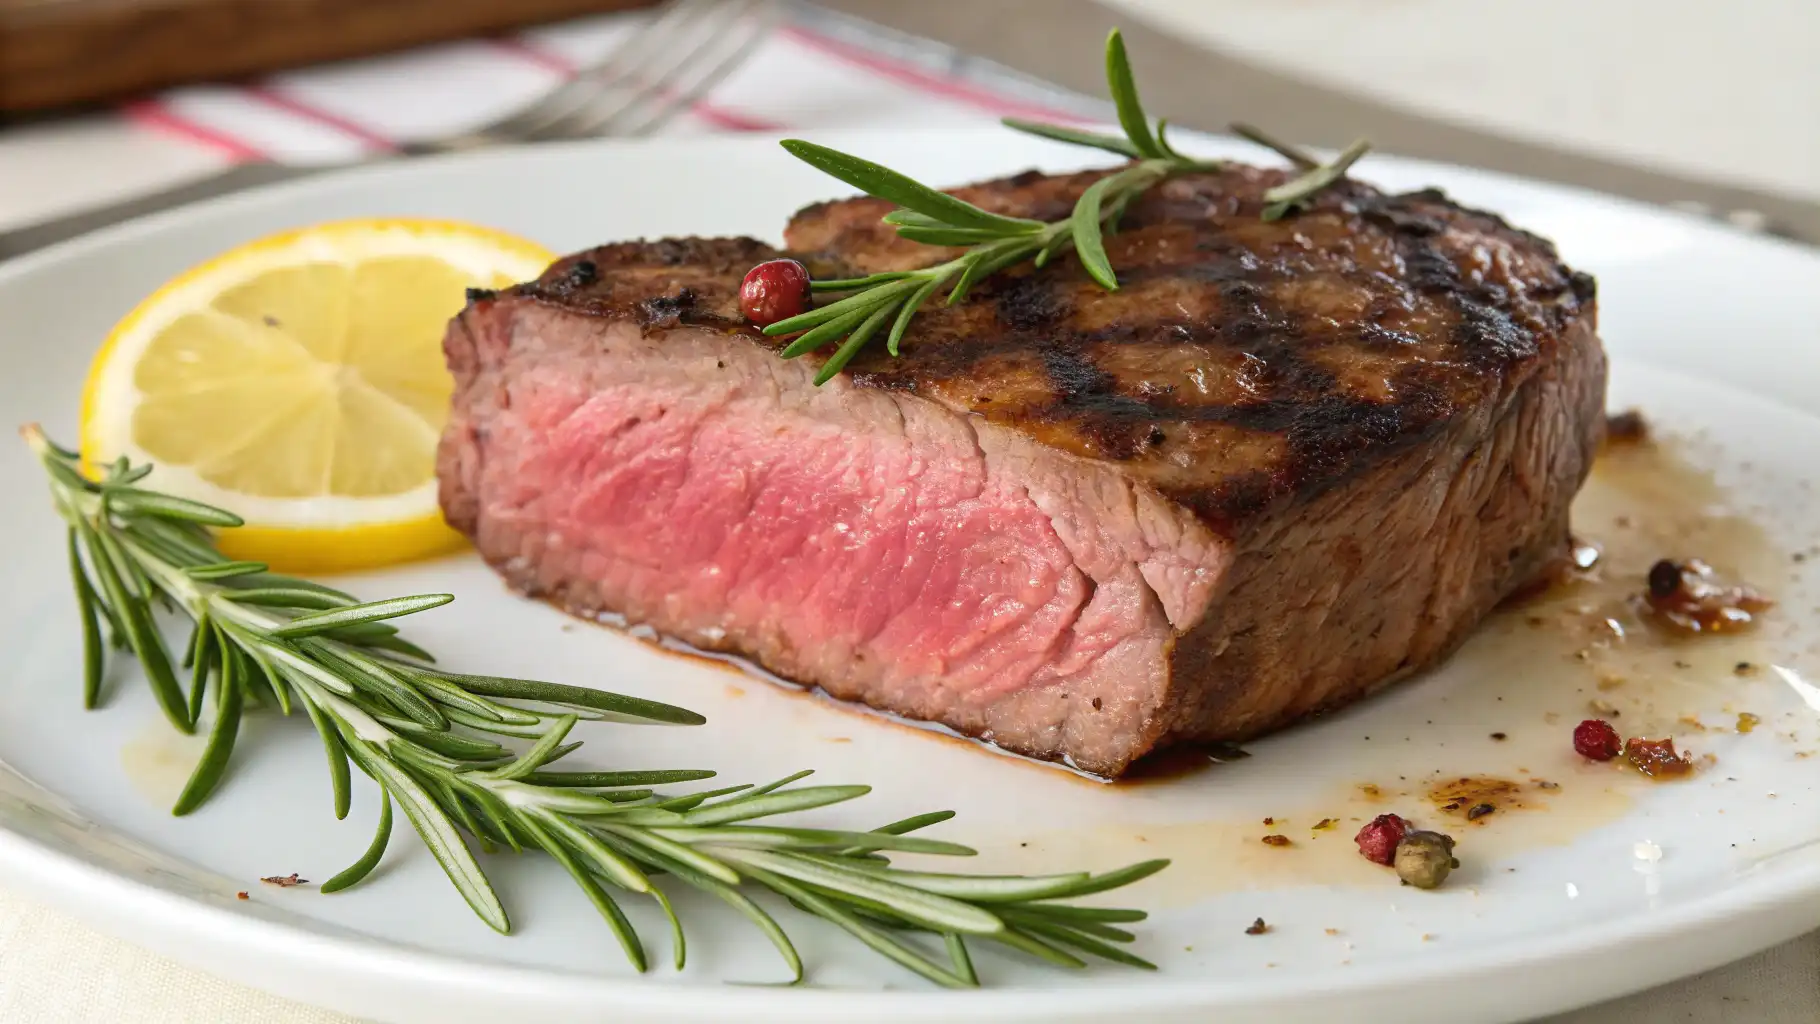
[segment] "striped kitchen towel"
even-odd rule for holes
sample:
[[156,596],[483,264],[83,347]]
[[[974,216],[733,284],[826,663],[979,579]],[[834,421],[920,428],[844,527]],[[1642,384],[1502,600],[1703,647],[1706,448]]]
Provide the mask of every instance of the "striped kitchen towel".
[[[502,36],[430,46],[396,54],[278,73],[253,82],[177,88],[128,105],[123,112],[136,122],[236,160],[264,160],[301,164],[345,162],[396,148],[400,143],[454,134],[508,115],[606,55],[650,16],[643,11],[580,19]],[[1073,122],[1106,120],[1106,106],[931,43],[809,6],[797,6],[740,67],[660,134],[675,134],[888,124],[907,127],[953,126],[1015,115]]]

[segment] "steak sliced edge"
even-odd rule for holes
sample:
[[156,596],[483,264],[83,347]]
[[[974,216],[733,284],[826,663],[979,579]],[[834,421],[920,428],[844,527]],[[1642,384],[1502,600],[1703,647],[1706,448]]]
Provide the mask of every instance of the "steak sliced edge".
[[[445,513],[513,587],[590,618],[612,611],[702,648],[743,654],[774,673],[832,694],[1110,778],[1149,751],[1189,741],[1240,741],[1345,703],[1446,656],[1493,606],[1566,547],[1568,505],[1585,476],[1601,430],[1605,374],[1590,279],[1562,267],[1549,244],[1429,192],[1389,197],[1349,180],[1291,219],[1261,222],[1261,195],[1281,174],[1239,167],[1170,181],[1134,203],[1107,248],[1124,287],[1106,294],[1069,261],[985,280],[962,305],[924,309],[895,360],[874,345],[825,387],[814,387],[815,359],[778,360],[779,345],[739,322],[736,293],[745,269],[777,253],[750,239],[692,239],[610,245],[562,260],[535,282],[474,300],[451,325],[444,346],[457,388],[438,459]],[[928,265],[944,252],[901,242],[875,223],[888,206],[864,199],[814,206],[794,220],[787,238],[821,276]],[[1055,219],[1097,173],[1022,176],[957,191],[999,212]]]

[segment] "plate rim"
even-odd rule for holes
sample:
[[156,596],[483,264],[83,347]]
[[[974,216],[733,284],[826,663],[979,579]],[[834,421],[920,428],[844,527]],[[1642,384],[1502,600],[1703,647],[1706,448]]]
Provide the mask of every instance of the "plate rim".
[[[1108,972],[1090,988],[1047,989],[1026,984],[968,990],[759,989],[715,982],[666,983],[642,976],[600,976],[430,952],[370,936],[331,935],[211,905],[82,859],[0,823],[0,866],[20,880],[24,891],[121,937],[158,934],[160,953],[196,963],[172,945],[241,948],[246,959],[293,966],[306,959],[345,977],[446,992],[539,995],[622,1010],[763,1013],[781,1019],[827,1019],[830,1013],[864,1012],[893,1020],[964,1010],[969,1013],[1060,1016],[1115,1010],[1209,1010],[1278,1002],[1297,989],[1338,997],[1461,980],[1523,966],[1558,964],[1666,934],[1767,917],[1779,905],[1820,902],[1820,861],[1784,864],[1714,895],[1697,896],[1648,915],[1635,914],[1554,937],[1528,936],[1460,952],[1445,950],[1314,981],[1299,975],[1221,982]],[[0,263],[0,290],[41,271],[205,217],[231,220],[238,212],[269,208],[358,180],[410,179],[492,163],[563,162],[602,150],[755,150],[789,133],[863,151],[868,142],[919,137],[935,145],[1004,134],[999,127],[899,131],[837,130],[625,140],[594,140],[353,166],[221,196],[136,218]],[[1674,224],[1695,234],[1796,257],[1820,270],[1820,249],[1728,227],[1691,214],[1589,190],[1455,165],[1376,154],[1373,159],[1447,182],[1517,190]],[[1718,386],[1810,419],[1815,414],[1728,383]],[[1182,133],[1201,144],[1238,152],[1251,147],[1231,137]],[[1808,929],[1763,931],[1755,949],[1768,948]],[[1721,953],[1708,967],[1736,959]]]
[[[804,138],[838,148],[864,150],[869,143],[900,144],[907,136],[962,144],[974,138],[1005,138],[1007,128],[986,125],[894,130],[869,128],[807,128],[707,134],[692,136],[569,140],[395,159],[373,159],[278,182],[254,186],[138,216],[1,261],[0,287],[11,278],[95,249],[130,240],[199,215],[230,215],[240,208],[260,206],[359,179],[414,176],[462,167],[530,161],[560,162],[600,150],[747,149],[789,138]],[[1755,233],[1694,213],[1594,189],[1373,149],[1367,158],[1371,164],[1507,189],[1530,191],[1576,202],[1607,206],[1633,216],[1670,223],[1706,236],[1809,260],[1820,270],[1820,247],[1772,235]],[[1178,129],[1180,139],[1218,150],[1218,158],[1241,159],[1260,150],[1258,146],[1234,135]],[[1053,149],[1084,154],[1082,166],[1099,166],[1101,153],[1030,137],[1015,136]],[[1317,155],[1333,155],[1331,150],[1312,148]]]
[[[325,934],[217,907],[70,855],[0,824],[0,865],[31,894],[146,949],[105,923],[126,916],[138,921],[133,933],[161,930],[158,952],[196,965],[197,961],[169,948],[185,939],[221,949],[236,948],[244,959],[295,967],[303,958],[345,975],[408,985],[417,991],[514,997],[535,990],[538,996],[619,1010],[688,1010],[693,1013],[743,1013],[747,1019],[830,1020],[864,1011],[870,1020],[911,1020],[957,1009],[1067,1019],[1110,1010],[1164,1011],[1234,1009],[1281,1000],[1289,990],[1310,988],[1310,978],[1284,974],[1281,980],[1206,983],[1108,970],[1091,988],[1050,989],[1014,984],[967,990],[827,989],[723,983],[663,983],[644,976],[591,976],[572,971],[502,963],[411,948],[368,936]],[[1477,976],[1564,964],[1618,947],[1720,924],[1738,924],[1799,902],[1820,905],[1820,861],[1811,859],[1713,894],[1569,932],[1565,938],[1526,937],[1455,953],[1444,949],[1430,955],[1386,962],[1312,983],[1324,998],[1347,998],[1437,983],[1461,984]],[[1752,953],[1779,944],[1810,929],[1760,931]],[[1709,968],[1739,959],[1723,953],[1710,959]],[[1670,968],[1664,979],[1687,976]]]

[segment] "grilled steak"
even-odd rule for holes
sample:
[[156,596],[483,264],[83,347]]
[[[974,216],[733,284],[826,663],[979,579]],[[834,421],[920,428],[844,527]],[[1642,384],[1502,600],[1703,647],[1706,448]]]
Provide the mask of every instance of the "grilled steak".
[[[1282,173],[1239,166],[1169,181],[1134,202],[1107,248],[1123,287],[1105,293],[1070,260],[995,276],[955,307],[926,307],[894,360],[875,344],[825,387],[812,387],[816,357],[788,361],[739,318],[736,296],[743,271],[777,253],[751,239],[677,240],[607,246],[561,260],[536,282],[472,300],[444,342],[457,387],[439,464],[445,512],[513,586],[585,616],[611,610],[701,647],[740,653],[792,680],[1029,754],[1115,777],[1146,752],[1185,742],[1242,740],[1346,703],[1446,655],[1492,607],[1566,547],[1568,505],[1587,472],[1601,428],[1605,373],[1590,278],[1562,266],[1549,243],[1428,191],[1392,197],[1348,180],[1284,221],[1261,221],[1261,195]],[[863,198],[803,210],[786,238],[820,276],[929,265],[946,251],[902,242],[877,222],[887,205]],[[956,191],[997,212],[1050,219],[1063,216],[1098,173],[1020,176]]]

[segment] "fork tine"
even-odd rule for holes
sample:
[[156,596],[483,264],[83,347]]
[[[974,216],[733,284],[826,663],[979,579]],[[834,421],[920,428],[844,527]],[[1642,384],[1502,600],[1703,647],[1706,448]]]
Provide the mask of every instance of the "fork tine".
[[721,4],[713,14],[691,23],[688,41],[665,55],[665,59],[620,87],[599,89],[588,104],[539,129],[535,136],[540,139],[585,137],[606,134],[623,135],[648,133],[669,120],[730,74],[763,40],[777,20],[778,5],[770,0],[735,0]]
[[777,3],[761,3],[756,11],[741,24],[741,31],[725,39],[712,59],[696,63],[688,69],[691,73],[673,82],[662,95],[671,101],[664,105],[647,104],[647,115],[635,120],[636,108],[602,126],[599,133],[635,136],[654,133],[679,112],[690,108],[732,74],[769,36],[781,18],[782,11]]
[[620,111],[648,102],[657,97],[667,79],[699,57],[702,52],[738,24],[753,0],[716,0],[697,9],[697,15],[677,25],[661,46],[647,46],[615,80],[590,80],[585,102],[537,129],[531,137],[540,140],[586,137],[599,134],[602,126]]
[[[575,75],[527,107],[464,134],[461,139],[473,144],[533,139],[549,125],[583,109],[595,101],[603,84],[623,80],[653,53],[663,54],[671,45],[671,37],[686,31],[703,15],[711,15],[720,0],[667,0],[651,19],[626,38],[597,63],[577,71]],[[452,148],[430,141],[427,148]]]
[[662,60],[678,46],[706,32],[718,31],[718,23],[727,17],[727,11],[742,6],[745,0],[730,3],[725,0],[671,0],[673,8],[650,35],[633,41],[623,52],[616,49],[612,60],[578,74],[584,86],[602,86],[643,77],[642,70],[646,64]]

